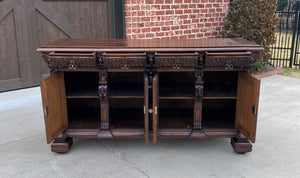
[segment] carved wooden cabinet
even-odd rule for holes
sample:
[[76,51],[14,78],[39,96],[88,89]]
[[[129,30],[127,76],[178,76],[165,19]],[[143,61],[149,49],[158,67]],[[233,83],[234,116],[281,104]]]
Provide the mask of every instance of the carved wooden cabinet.
[[260,46],[242,39],[208,39],[186,40],[130,40],[62,39],[44,46],[38,49],[51,71],[51,76],[41,82],[41,87],[47,140],[48,144],[52,142],[51,147],[52,152],[63,153],[68,152],[72,144],[72,138],[143,138],[147,144],[150,138],[155,144],[161,137],[174,138],[231,138],[231,143],[236,153],[245,153],[253,150],[250,142],[255,142],[258,100],[260,84],[259,80],[252,77],[249,73],[254,62],[263,48]]

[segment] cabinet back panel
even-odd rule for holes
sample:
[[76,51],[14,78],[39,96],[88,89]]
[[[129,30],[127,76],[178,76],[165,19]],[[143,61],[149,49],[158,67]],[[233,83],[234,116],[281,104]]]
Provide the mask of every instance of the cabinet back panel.
[[121,98],[116,98],[118,99],[110,99],[109,102],[109,107],[112,108],[143,108],[144,106],[144,100],[143,98],[139,99],[123,98],[125,99]]
[[114,73],[108,73],[108,82],[111,83],[144,83],[144,73],[140,72],[116,72]]
[[207,83],[214,83],[231,84],[237,84],[238,72],[232,71],[217,71],[219,72],[214,71],[212,72],[204,72],[204,82]]
[[189,100],[191,99],[185,100],[187,99],[182,100],[180,99],[176,100],[172,99],[162,99],[160,100],[159,101],[159,108],[188,108],[190,109],[194,108],[194,100]]
[[186,84],[194,84],[195,82],[195,73],[193,72],[160,72],[159,75],[159,80],[160,84],[167,85],[170,83],[175,84],[173,83]]
[[68,96],[68,93],[82,93],[89,92],[94,95],[98,93],[99,77],[98,72],[65,72],[64,74],[65,78],[65,82],[66,92]]
[[235,118],[236,100],[204,100],[203,103],[203,107],[202,122],[204,127],[208,127],[219,128],[219,127],[234,128],[235,120]]
[[79,129],[92,128],[98,128],[100,125],[101,116],[100,115],[100,108],[99,99],[68,99],[67,102],[68,112],[69,124],[69,128]]

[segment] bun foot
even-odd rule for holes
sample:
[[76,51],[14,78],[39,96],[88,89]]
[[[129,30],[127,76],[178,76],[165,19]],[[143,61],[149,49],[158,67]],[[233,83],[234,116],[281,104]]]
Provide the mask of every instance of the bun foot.
[[248,152],[251,152],[252,150],[252,145],[246,137],[242,134],[239,135],[239,136],[232,138],[231,139],[231,144],[235,152],[239,154],[244,154]]
[[66,137],[68,138],[59,138],[55,139],[51,145],[51,151],[57,153],[67,153],[71,147],[73,143],[73,139],[70,137]]

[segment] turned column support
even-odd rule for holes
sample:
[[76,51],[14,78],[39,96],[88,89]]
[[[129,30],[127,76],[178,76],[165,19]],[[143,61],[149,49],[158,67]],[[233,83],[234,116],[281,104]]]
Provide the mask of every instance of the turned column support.
[[252,145],[248,139],[241,133],[239,132],[237,136],[232,138],[231,139],[231,144],[235,152],[239,154],[244,154],[248,152],[251,152],[252,150]]

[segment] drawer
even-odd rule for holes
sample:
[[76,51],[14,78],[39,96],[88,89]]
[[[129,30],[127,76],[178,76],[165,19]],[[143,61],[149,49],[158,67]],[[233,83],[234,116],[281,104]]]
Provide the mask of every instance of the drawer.
[[248,66],[252,63],[250,55],[253,53],[249,52],[206,52],[205,59],[205,66],[218,67],[223,67],[226,69],[230,69]]
[[146,53],[103,53],[103,62],[106,67],[110,70],[121,71],[129,71],[144,70],[146,66]]
[[156,53],[155,56],[155,64],[158,70],[160,69],[169,70],[177,70],[194,69],[197,65],[198,57],[198,53],[196,52],[194,53]]
[[75,70],[80,69],[86,67],[93,67],[97,65],[96,60],[96,54],[95,52],[83,53],[72,53],[56,52],[52,52],[48,54],[49,58],[49,62],[50,68],[56,68],[60,70]]

